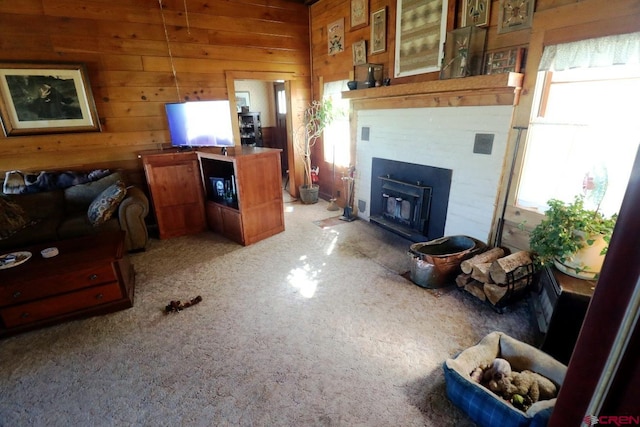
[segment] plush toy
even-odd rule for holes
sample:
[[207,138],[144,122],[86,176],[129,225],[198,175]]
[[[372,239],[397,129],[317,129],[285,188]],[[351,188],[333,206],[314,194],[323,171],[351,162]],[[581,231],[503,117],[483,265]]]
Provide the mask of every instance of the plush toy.
[[504,376],[499,379],[493,379],[489,381],[488,388],[505,399],[511,401],[515,406],[519,406],[527,407],[540,400],[550,399],[556,397],[557,393],[557,387],[550,380],[539,374],[528,370],[520,372],[511,372],[508,376]]
[[483,378],[484,382],[488,382],[492,380],[496,381],[501,379],[510,375],[512,371],[510,363],[506,360],[501,358],[495,358],[489,367],[484,370]]
[[165,308],[165,314],[170,313],[175,313],[181,311],[186,308],[190,307],[202,301],[202,296],[198,296],[186,302],[182,302],[178,300],[174,301],[170,301],[170,302]]
[[487,369],[486,367],[481,365],[481,366],[474,368],[470,374],[470,376],[471,380],[475,382],[480,384],[483,380],[484,370]]

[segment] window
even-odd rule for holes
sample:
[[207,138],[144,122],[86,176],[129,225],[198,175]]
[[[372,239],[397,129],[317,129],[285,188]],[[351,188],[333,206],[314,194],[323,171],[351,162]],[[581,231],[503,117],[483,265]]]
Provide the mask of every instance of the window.
[[640,141],[640,120],[637,113],[637,98],[640,93],[640,65],[636,64],[570,68],[559,71],[541,71],[538,76],[522,169],[517,194],[517,205],[522,208],[544,212],[547,208],[546,202],[553,197],[568,202],[578,195],[584,195],[586,205],[593,209],[598,209],[607,216],[618,212],[629,178],[632,166]]
[[328,163],[334,163],[338,167],[347,167],[351,165],[350,148],[350,128],[348,111],[349,111],[349,99],[342,99],[341,92],[348,90],[347,85],[347,80],[339,81],[325,83],[323,95],[324,99],[331,98],[333,107],[339,111],[337,117],[330,125],[325,128],[323,137],[324,145],[324,160]]

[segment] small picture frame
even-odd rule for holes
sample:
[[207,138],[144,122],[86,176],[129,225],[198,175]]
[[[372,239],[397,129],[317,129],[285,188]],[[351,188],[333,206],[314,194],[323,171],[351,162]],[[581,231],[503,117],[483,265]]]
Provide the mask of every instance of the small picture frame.
[[362,40],[357,42],[353,43],[352,47],[353,53],[353,65],[355,66],[365,64],[367,61],[366,41]]
[[512,48],[489,52],[485,53],[484,69],[483,73],[488,75],[491,74],[496,74],[512,72],[520,73],[523,67],[525,52],[526,50],[523,46],[518,48]]
[[331,23],[327,26],[328,44],[328,55],[334,55],[341,52],[345,51],[344,40],[344,17]]
[[81,64],[51,63],[0,63],[0,119],[6,136],[15,136],[39,134],[100,131],[100,124],[85,66]]
[[491,0],[462,0],[463,5],[462,8],[462,12],[461,27],[472,25],[484,27],[489,25]]
[[248,112],[250,109],[250,92],[246,91],[237,91],[239,92],[235,92],[235,96],[237,112],[242,112],[244,107]]
[[370,53],[375,54],[386,52],[386,7],[385,7],[376,11],[371,14],[371,22]]
[[514,31],[531,28],[535,4],[535,0],[499,0],[499,16],[497,28],[497,33],[501,34]]
[[210,182],[211,186],[211,199],[215,201],[223,201],[226,195],[225,184],[225,179],[221,177],[209,177]]
[[351,0],[350,21],[350,29],[353,30],[365,27],[369,24],[369,0]]

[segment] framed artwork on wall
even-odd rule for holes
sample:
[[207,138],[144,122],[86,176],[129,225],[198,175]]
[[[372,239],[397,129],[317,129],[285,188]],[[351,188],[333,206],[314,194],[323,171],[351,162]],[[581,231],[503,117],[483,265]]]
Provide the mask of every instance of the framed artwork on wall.
[[328,55],[334,55],[341,52],[345,51],[344,42],[344,17],[331,23],[327,26],[328,44]]
[[350,29],[352,30],[368,26],[369,20],[369,0],[351,0],[350,21]]
[[86,76],[86,69],[83,64],[37,63],[0,63],[0,116],[5,134],[9,136],[56,133],[100,131],[100,124],[91,89]]
[[396,19],[396,39],[394,77],[400,77],[439,71],[444,53],[444,44],[446,33],[448,2],[444,0],[426,0],[418,2],[409,0],[397,0]]
[[386,51],[386,7],[376,11],[371,14],[371,35],[370,44],[371,54],[378,54]]
[[484,69],[484,74],[495,74],[513,72],[520,73],[523,67],[525,53],[526,49],[522,47],[518,48],[513,48],[489,52],[485,54]]
[[353,43],[352,47],[353,53],[353,65],[355,66],[364,64],[367,62],[366,45],[366,40],[362,40],[357,42]]
[[498,34],[524,29],[531,28],[535,4],[535,0],[499,0],[499,17],[497,30]]
[[235,92],[235,96],[237,112],[241,112],[243,108],[244,107],[248,112],[250,108],[250,92],[246,91],[237,91],[239,92]]
[[465,27],[470,25],[481,26],[489,26],[491,0],[463,0],[461,27]]

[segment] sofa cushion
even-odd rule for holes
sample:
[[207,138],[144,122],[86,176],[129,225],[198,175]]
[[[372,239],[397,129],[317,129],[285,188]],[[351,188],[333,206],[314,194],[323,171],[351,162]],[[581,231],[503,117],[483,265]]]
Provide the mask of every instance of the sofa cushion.
[[6,196],[11,200],[19,204],[31,219],[60,219],[64,212],[64,195],[62,190],[55,190],[53,191],[29,194],[23,194]]
[[117,231],[121,229],[118,219],[112,218],[98,226],[95,226],[90,223],[86,213],[77,213],[79,214],[66,216],[60,223],[57,228],[57,238],[61,240],[97,234],[109,230]]
[[119,172],[115,172],[96,181],[90,182],[83,184],[75,185],[64,190],[65,205],[66,213],[72,213],[85,212],[89,206],[96,198],[99,194],[112,185],[119,181],[125,181]]
[[119,181],[108,187],[97,196],[90,205],[87,213],[89,221],[92,225],[97,226],[109,220],[117,209],[119,205],[126,195],[126,189],[125,184],[121,181]]
[[5,197],[0,196],[0,240],[5,239],[23,229],[31,224],[31,220],[24,210],[21,206]]

